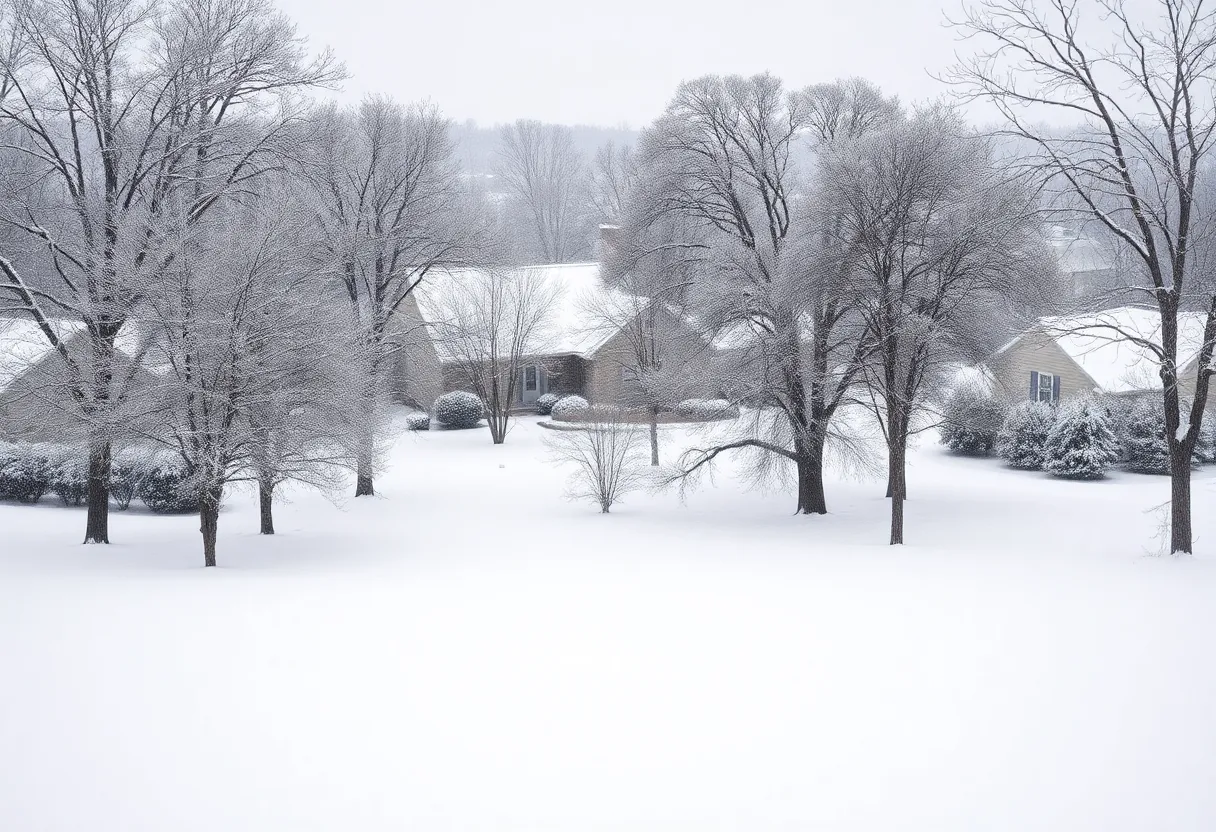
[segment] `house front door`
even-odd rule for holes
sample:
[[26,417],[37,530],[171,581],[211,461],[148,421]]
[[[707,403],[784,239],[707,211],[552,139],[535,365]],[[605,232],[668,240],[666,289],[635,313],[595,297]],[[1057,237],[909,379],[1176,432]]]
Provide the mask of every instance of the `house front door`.
[[542,375],[540,366],[532,364],[524,366],[520,383],[520,401],[525,404],[534,404],[542,393]]

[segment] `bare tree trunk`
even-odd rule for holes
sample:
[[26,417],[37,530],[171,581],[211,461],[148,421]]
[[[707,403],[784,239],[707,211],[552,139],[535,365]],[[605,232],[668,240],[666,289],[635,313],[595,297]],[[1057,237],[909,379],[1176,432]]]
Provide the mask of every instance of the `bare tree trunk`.
[[218,518],[220,506],[222,499],[222,488],[212,488],[204,493],[200,502],[200,529],[203,539],[205,567],[216,567],[216,546],[218,527]]
[[802,449],[797,460],[798,490],[798,513],[823,515],[827,513],[823,471],[823,446],[821,442],[812,442],[809,447]]
[[259,501],[260,523],[260,534],[271,535],[275,534],[273,520],[273,502],[274,482],[270,476],[263,474],[259,479]]
[[1189,453],[1184,453],[1185,449],[1184,443],[1171,443],[1171,554],[1192,554],[1191,476],[1191,462]]
[[650,430],[651,466],[659,466],[658,426],[658,408],[653,406],[650,410]]
[[357,477],[355,497],[368,496],[374,496],[374,470],[370,451],[365,451],[361,449],[357,461]]
[[889,450],[890,463],[889,470],[889,486],[891,501],[891,530],[890,545],[902,545],[904,541],[904,505],[906,498],[906,438],[900,437],[893,441]]
[[94,431],[90,437],[89,446],[86,532],[84,544],[108,544],[109,486],[111,471],[111,443],[106,435]]

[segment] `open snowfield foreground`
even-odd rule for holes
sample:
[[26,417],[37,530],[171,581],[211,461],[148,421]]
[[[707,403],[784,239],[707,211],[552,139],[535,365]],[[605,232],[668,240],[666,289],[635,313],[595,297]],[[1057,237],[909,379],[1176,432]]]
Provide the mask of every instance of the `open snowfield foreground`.
[[[609,515],[563,499],[565,473],[547,458],[536,422],[524,419],[501,448],[483,430],[402,436],[378,497],[337,506],[303,492],[278,509],[276,538],[259,538],[254,498],[235,495],[221,518],[219,569],[204,571],[196,518],[116,513],[109,547],[80,547],[83,514],[53,506],[0,506],[0,830],[112,832],[280,830],[696,830],[1204,830],[1216,827],[1216,469],[1196,473],[1197,558],[1154,557],[1166,479],[1118,474],[1103,483],[1074,483],[1005,470],[995,461],[956,459],[927,443],[911,457],[907,547],[889,549],[881,482],[833,482],[829,517],[792,517],[792,496],[744,493],[726,472],[682,505],[675,495],[636,495]],[[667,455],[683,433],[669,429]]]

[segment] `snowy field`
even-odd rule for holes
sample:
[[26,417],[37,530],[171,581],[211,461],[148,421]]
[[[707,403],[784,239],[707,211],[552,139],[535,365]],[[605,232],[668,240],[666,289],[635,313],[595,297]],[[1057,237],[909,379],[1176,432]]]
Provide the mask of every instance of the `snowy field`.
[[254,499],[236,496],[221,517],[219,569],[204,571],[196,518],[115,513],[110,547],[82,547],[82,510],[0,506],[0,830],[114,832],[366,830],[665,830],[669,832],[732,830],[1209,830],[1216,824],[1216,468],[1195,474],[1196,559],[1155,557],[1167,479],[1119,474],[1102,483],[1075,483],[1006,470],[995,461],[952,459],[930,444],[911,455],[908,547],[887,548],[887,507],[880,482],[832,483],[828,518],[791,517],[792,496],[745,493],[725,473],[682,505],[675,495],[636,496],[609,516],[563,499],[564,475],[546,456],[535,421],[523,421],[502,447],[491,447],[486,430],[403,436],[377,498],[337,506],[303,492],[278,509],[276,538],[259,538]]

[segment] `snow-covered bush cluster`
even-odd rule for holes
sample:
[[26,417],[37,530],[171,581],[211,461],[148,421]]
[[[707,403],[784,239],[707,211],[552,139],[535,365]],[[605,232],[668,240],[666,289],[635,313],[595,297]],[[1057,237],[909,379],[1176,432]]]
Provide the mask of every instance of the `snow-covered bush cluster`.
[[187,513],[199,511],[199,496],[191,480],[190,473],[182,461],[168,454],[150,454],[136,485],[136,494],[151,511],[158,513]]
[[536,401],[537,411],[539,415],[550,415],[553,407],[562,397],[560,395],[552,393],[547,393],[540,396]]
[[485,414],[484,404],[480,398],[472,393],[464,391],[454,391],[442,395],[434,403],[434,420],[446,429],[466,429],[476,427]]
[[725,399],[688,399],[678,403],[674,409],[675,414],[684,419],[696,421],[707,421],[736,418],[739,414],[738,408]]
[[575,395],[569,395],[563,397],[551,407],[551,415],[553,419],[565,420],[576,418],[590,407],[590,403],[585,398]]
[[430,429],[430,416],[426,413],[418,412],[420,413],[412,413],[407,415],[405,420],[407,429],[411,431],[425,431]]
[[51,486],[51,463],[43,446],[27,444],[11,444],[0,448],[0,499],[13,500],[24,503],[37,503]]
[[1045,451],[1045,469],[1054,476],[1071,479],[1097,479],[1103,477],[1107,470],[1119,459],[1119,444],[1111,425],[1111,421],[1105,409],[1094,401],[1085,399],[1062,404],[1059,408],[1047,440]]
[[1043,470],[1046,460],[1046,448],[1048,439],[1055,420],[1055,410],[1049,403],[1027,400],[1011,409],[1004,420],[997,438],[996,449],[998,455],[1014,468],[1025,470]]
[[[87,450],[83,447],[42,443],[17,443],[0,445],[0,499],[36,504],[48,493],[56,495],[65,506],[79,506],[85,502],[88,492]],[[165,513],[197,511],[198,499],[193,494],[187,470],[181,460],[170,452],[134,447],[116,451],[113,456],[109,484],[110,497],[119,509],[126,510],[137,495],[153,512]]]
[[955,391],[944,404],[939,440],[954,453],[971,456],[990,456],[995,449],[1008,409],[1007,404],[976,385],[966,385]]
[[64,446],[61,452],[51,459],[51,490],[62,502],[65,506],[78,506],[84,503],[88,493],[88,470],[87,457],[84,451]]

